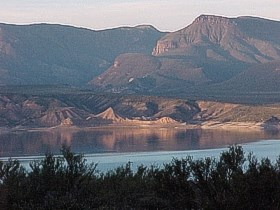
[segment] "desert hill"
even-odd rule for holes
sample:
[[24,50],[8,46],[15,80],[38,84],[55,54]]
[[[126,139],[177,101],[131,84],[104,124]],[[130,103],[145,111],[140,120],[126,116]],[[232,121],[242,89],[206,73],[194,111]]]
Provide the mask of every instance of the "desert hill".
[[280,118],[280,104],[256,105],[248,105],[232,103],[226,103],[211,101],[189,101],[187,100],[148,96],[123,96],[112,94],[98,94],[83,92],[74,92],[68,89],[68,92],[61,93],[39,94],[34,93],[30,94],[8,93],[0,93],[0,128],[32,128],[62,126],[91,127],[113,125],[140,126],[144,125],[149,126],[165,126],[174,125],[179,126],[187,124],[194,126],[208,125],[214,122],[216,125],[220,125],[234,123],[248,123],[261,125],[262,123],[268,126],[270,122],[269,119]]
[[100,113],[95,116],[96,118],[100,118],[105,120],[109,120],[113,122],[120,122],[126,120],[114,112],[114,111],[110,106],[109,108],[104,111],[105,112]]
[[70,126],[95,126],[106,125],[114,123],[129,123],[134,122],[139,124],[143,121],[149,122],[152,121],[159,124],[170,122],[183,122],[189,119],[198,111],[196,106],[185,100],[150,97],[120,97],[117,95],[83,94],[82,92],[77,94],[73,93],[52,95],[46,94],[42,95],[12,94],[0,94],[0,127],[35,127]]

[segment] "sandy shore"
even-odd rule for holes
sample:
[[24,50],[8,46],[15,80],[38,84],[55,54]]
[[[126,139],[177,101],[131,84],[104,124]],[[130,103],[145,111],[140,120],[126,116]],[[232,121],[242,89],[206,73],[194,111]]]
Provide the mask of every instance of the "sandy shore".
[[124,123],[116,123],[107,125],[93,126],[88,127],[70,126],[66,126],[44,127],[35,128],[25,127],[13,127],[15,128],[0,127],[0,133],[5,133],[19,131],[30,131],[28,132],[36,131],[40,131],[63,130],[70,130],[74,131],[83,130],[108,129],[122,129],[124,128],[141,129],[145,128],[150,129],[188,129],[209,129],[240,130],[263,130],[265,129],[262,123],[246,122],[226,122],[222,123],[218,121],[209,121],[205,122],[192,124],[180,123],[154,124],[150,122],[138,123],[133,124],[133,123],[126,124]]
[[201,129],[227,129],[248,130],[246,129],[253,130],[262,130],[265,128],[261,125],[263,125],[263,123],[245,122],[227,122],[223,123],[214,121],[208,121],[210,122],[205,122],[200,125]]

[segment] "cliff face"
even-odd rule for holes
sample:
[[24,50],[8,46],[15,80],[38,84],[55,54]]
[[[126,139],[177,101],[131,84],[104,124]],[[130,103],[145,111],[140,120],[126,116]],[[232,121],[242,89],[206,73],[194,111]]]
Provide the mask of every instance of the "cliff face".
[[160,55],[166,52],[171,51],[175,49],[181,49],[186,48],[184,52],[182,51],[181,53],[187,53],[188,47],[191,47],[191,45],[206,45],[211,43],[216,44],[220,44],[227,35],[228,37],[228,33],[233,33],[237,34],[241,32],[239,32],[233,19],[225,18],[226,17],[212,16],[202,15],[194,20],[192,24],[185,28],[176,32],[168,34],[162,38],[158,41],[156,47],[154,48],[153,55]]
[[155,55],[156,56],[164,53],[169,51],[170,50],[178,48],[178,43],[176,41],[164,40],[159,40],[157,43],[157,44],[153,50],[152,55]]

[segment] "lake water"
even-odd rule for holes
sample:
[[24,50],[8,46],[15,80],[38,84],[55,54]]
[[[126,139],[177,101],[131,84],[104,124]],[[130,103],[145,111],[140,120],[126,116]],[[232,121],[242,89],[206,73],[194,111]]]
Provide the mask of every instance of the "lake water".
[[98,167],[101,171],[111,169],[131,161],[135,168],[139,164],[149,165],[153,164],[160,165],[165,162],[169,162],[174,158],[182,158],[188,155],[198,158],[209,156],[214,157],[218,157],[222,150],[233,144],[242,144],[246,152],[252,151],[259,157],[268,157],[275,159],[280,153],[280,135],[278,132],[270,133],[262,131],[214,130],[178,129],[156,128],[151,129],[147,128],[107,128],[105,129],[77,130],[73,129],[57,129],[45,131],[24,131],[4,132],[0,133],[0,160],[6,160],[10,157],[14,157],[26,164],[31,160],[39,158],[47,152],[58,154],[62,145],[66,145],[71,146],[72,151],[85,154],[88,161],[98,163]]

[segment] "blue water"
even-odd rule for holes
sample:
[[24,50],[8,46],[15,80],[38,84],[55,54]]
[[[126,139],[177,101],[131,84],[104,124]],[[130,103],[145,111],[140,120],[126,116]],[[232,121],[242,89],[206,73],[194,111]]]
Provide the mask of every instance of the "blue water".
[[[184,158],[187,156],[191,156],[195,159],[198,159],[207,157],[218,158],[222,151],[228,150],[226,145],[225,147],[208,149],[202,149],[179,151],[157,151],[141,152],[103,153],[88,153],[84,155],[89,164],[93,162],[98,164],[97,169],[102,172],[108,171],[125,164],[131,162],[132,169],[134,169],[141,165],[149,166],[153,165],[161,167],[165,163],[169,163],[174,157],[179,159]],[[269,157],[272,161],[276,161],[276,160],[280,154],[280,140],[262,140],[254,142],[246,143],[241,143],[242,147],[247,155],[251,152],[259,159]],[[24,166],[28,167],[28,165],[31,160],[44,158],[42,156],[26,156],[22,157],[16,157]],[[8,158],[3,156],[0,160],[6,161]]]

